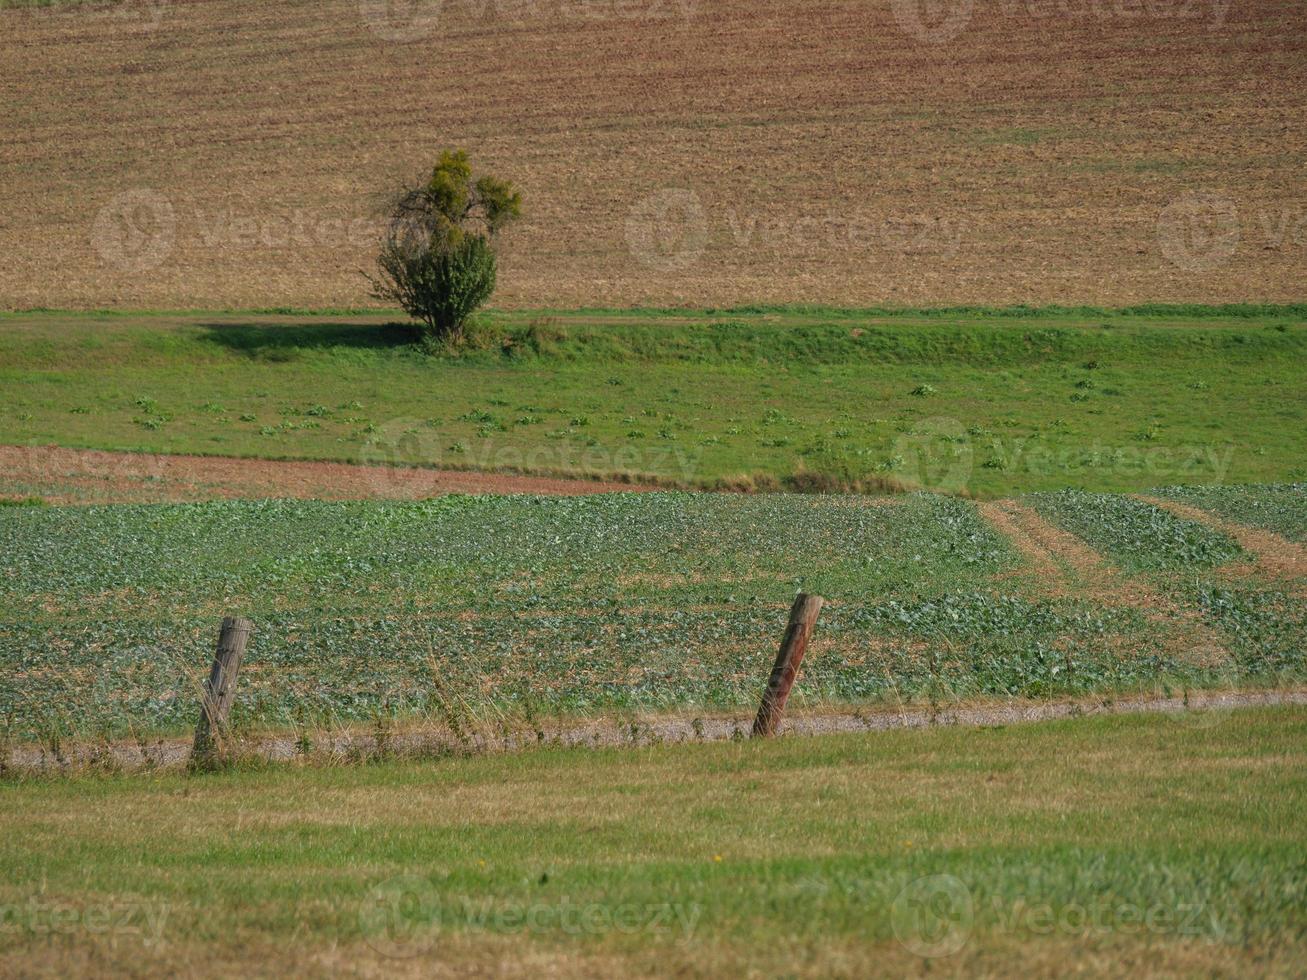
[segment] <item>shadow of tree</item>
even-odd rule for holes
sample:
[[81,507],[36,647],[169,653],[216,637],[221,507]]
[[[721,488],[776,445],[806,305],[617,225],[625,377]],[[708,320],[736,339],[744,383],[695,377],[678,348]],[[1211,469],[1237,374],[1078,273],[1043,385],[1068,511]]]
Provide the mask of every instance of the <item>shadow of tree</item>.
[[287,360],[304,351],[348,348],[381,350],[404,347],[415,343],[419,336],[417,323],[394,322],[371,324],[308,321],[284,323],[202,323],[198,325],[203,339],[249,357],[272,360]]

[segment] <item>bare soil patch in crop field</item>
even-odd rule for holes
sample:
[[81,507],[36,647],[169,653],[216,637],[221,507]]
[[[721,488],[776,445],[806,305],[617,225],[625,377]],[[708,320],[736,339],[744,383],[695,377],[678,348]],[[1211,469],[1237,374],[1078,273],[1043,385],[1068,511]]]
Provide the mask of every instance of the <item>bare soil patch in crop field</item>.
[[981,514],[1006,536],[1027,561],[1029,570],[1038,574],[1043,591],[1051,595],[1091,594],[1098,598],[1126,599],[1131,604],[1156,607],[1165,601],[1137,581],[1133,581],[1111,565],[1096,551],[1073,534],[1049,523],[1032,508],[1013,499],[978,503]]
[[1173,634],[1168,645],[1173,651],[1194,663],[1212,665],[1226,660],[1228,656],[1218,634],[1204,623],[1195,611],[1183,608],[1151,587],[1138,576],[1130,576],[1110,564],[1096,551],[1074,535],[1049,523],[1029,506],[1013,500],[978,503],[982,516],[1009,539],[1027,563],[1027,571],[1035,575],[1039,589],[1048,595],[1060,597],[1076,595],[1109,605],[1137,607]]
[[1206,525],[1227,534],[1236,540],[1243,549],[1255,556],[1257,569],[1279,577],[1289,579],[1301,579],[1307,575],[1307,549],[1270,531],[1254,528],[1227,520],[1208,511],[1176,501],[1150,495],[1136,494],[1137,498],[1189,520]]
[[888,0],[711,0],[605,4],[385,3],[181,0],[164,4],[64,4],[0,9],[6,208],[0,244],[8,260],[0,303],[9,306],[247,307],[363,304],[381,192],[417,175],[443,146],[465,146],[482,166],[521,184],[528,212],[507,244],[497,304],[515,306],[792,302],[898,305],[1300,300],[1306,271],[1303,93],[1307,86],[1307,8],[1295,0],[1159,4],[921,4]]
[[[100,504],[115,503],[143,503],[283,497],[307,499],[420,499],[448,493],[513,494],[582,494],[650,489],[625,483],[495,473],[319,462],[103,452],[47,446],[34,447],[0,446],[0,497],[26,497],[36,487],[40,498],[50,503]],[[15,493],[6,488],[7,481],[23,490]]]
[[1056,551],[1049,543],[1039,540],[1039,532],[1050,531],[1061,533],[1045,525],[1041,528],[1033,527],[1029,519],[1034,513],[1029,509],[1010,501],[989,501],[977,503],[982,516],[1012,543],[1025,560],[1026,566],[1021,572],[1034,573],[1039,579],[1046,591],[1064,590],[1066,586],[1067,571],[1063,563],[1058,560]]

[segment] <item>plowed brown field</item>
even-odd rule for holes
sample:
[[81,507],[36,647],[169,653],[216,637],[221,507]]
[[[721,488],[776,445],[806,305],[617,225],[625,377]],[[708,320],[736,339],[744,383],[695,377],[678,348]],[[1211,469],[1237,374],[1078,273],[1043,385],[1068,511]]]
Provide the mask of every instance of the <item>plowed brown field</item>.
[[894,305],[1301,300],[1307,275],[1307,136],[1307,7],[1297,0],[983,0],[828,2],[793,0],[395,0],[128,0],[122,5],[0,10],[1,305],[176,307],[357,304],[368,301],[364,281],[379,193],[423,169],[441,146],[466,146],[479,163],[522,184],[529,213],[508,244],[497,303],[504,306],[656,304],[792,301]]

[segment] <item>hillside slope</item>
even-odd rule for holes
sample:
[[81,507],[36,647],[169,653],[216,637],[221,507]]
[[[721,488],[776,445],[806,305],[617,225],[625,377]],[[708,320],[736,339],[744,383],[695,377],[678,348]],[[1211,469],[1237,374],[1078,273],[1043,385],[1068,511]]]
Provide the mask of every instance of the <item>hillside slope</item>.
[[359,269],[368,263],[379,193],[426,166],[438,148],[455,144],[524,187],[529,213],[510,245],[497,302],[507,306],[808,301],[859,304],[1299,300],[1307,267],[1307,202],[1301,117],[1307,81],[1307,9],[1292,0],[1127,4],[961,3],[928,22],[913,1],[671,0],[596,3],[465,0],[390,5],[380,0],[224,0],[27,7],[11,0],[0,10],[1,184],[5,189],[3,306],[179,307],[354,304],[368,300]]

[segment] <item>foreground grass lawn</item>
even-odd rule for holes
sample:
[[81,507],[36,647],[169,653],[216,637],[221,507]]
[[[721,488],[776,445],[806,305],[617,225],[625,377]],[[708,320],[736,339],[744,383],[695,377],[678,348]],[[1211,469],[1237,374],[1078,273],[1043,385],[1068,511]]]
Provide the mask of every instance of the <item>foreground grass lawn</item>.
[[[394,315],[108,314],[0,314],[0,443],[381,463],[653,478],[678,485],[897,484],[992,496],[1063,487],[1124,491],[1179,483],[1282,482],[1307,476],[1307,406],[1300,374],[1307,347],[1303,307],[1180,307],[1036,312],[1024,309],[961,312],[764,309],[487,314],[474,348],[428,357],[412,344]],[[11,485],[0,476],[0,494],[41,493],[46,487]]]
[[521,973],[843,974],[989,971],[1052,975],[1069,971],[1300,975],[1307,966],[1307,711],[1285,708],[1165,717],[1106,717],[993,729],[959,729],[610,750],[559,750],[342,768],[286,768],[196,776],[92,777],[0,784],[0,971],[9,975],[114,970],[137,974],[255,972],[449,974],[476,970]]

